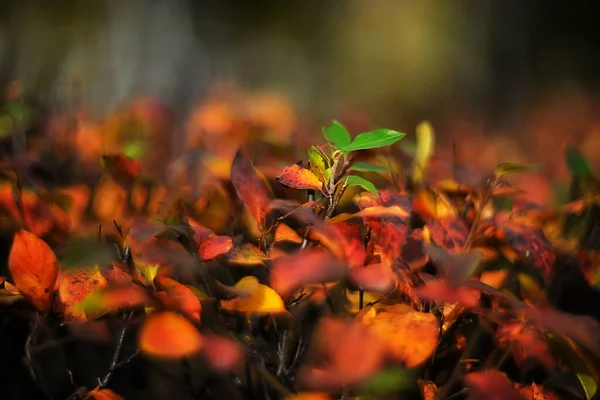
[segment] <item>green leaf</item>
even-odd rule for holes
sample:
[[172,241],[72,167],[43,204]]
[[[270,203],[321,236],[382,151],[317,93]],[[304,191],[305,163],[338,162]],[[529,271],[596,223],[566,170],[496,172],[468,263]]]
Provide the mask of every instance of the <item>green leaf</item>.
[[342,147],[338,147],[338,149],[347,152],[377,148],[391,145],[403,138],[406,134],[388,129],[377,129],[370,132],[362,133],[356,136],[352,143]]
[[354,163],[350,169],[355,171],[362,172],[370,172],[379,173],[386,172],[387,170],[388,169],[382,166],[366,162],[361,162],[359,161]]
[[414,382],[414,377],[412,371],[402,368],[392,368],[383,370],[370,377],[368,381],[362,386],[362,389],[369,394],[374,395],[383,395],[400,391],[408,388],[412,386]]
[[351,187],[354,186],[359,186],[368,191],[372,193],[377,195],[378,193],[377,189],[376,188],[373,183],[359,176],[353,175],[346,177],[346,184]]
[[541,165],[524,165],[516,163],[508,162],[506,163],[501,163],[496,166],[495,170],[495,174],[496,178],[500,178],[507,175],[517,173],[523,172],[534,171],[541,169]]
[[565,151],[565,157],[567,165],[571,174],[575,177],[582,180],[589,179],[593,178],[594,174],[592,170],[586,160],[583,154],[580,150],[573,147],[568,147]]
[[323,128],[323,133],[326,139],[334,144],[335,147],[339,149],[343,147],[348,146],[351,142],[351,138],[349,133],[345,127],[339,122],[335,120],[333,120],[331,125],[327,128]]
[[123,150],[123,154],[127,157],[136,160],[142,157],[146,151],[146,147],[144,141],[134,141],[127,144]]
[[329,181],[326,179],[326,168],[325,163],[323,157],[317,149],[313,146],[312,148],[308,150],[308,154],[310,165],[310,170],[318,177],[325,182]]

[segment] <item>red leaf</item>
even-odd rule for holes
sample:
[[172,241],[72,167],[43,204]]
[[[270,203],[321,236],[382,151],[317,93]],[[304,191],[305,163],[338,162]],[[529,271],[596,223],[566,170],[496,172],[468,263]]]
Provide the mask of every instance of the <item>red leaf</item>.
[[350,270],[350,277],[358,286],[361,290],[378,293],[385,293],[389,292],[395,283],[394,275],[390,266],[381,263],[379,264],[372,264],[362,267],[355,267]]
[[199,254],[201,260],[205,261],[213,259],[221,255],[229,252],[233,246],[231,237],[225,236],[215,236],[208,237],[198,248]]
[[512,383],[505,374],[497,370],[483,370],[469,373],[465,376],[465,380],[471,391],[468,398],[472,400],[525,400],[514,388]]
[[445,280],[439,279],[428,281],[425,284],[415,289],[414,294],[421,299],[434,301],[440,303],[444,302],[453,303],[457,302],[467,308],[473,308],[478,306],[480,294],[477,290],[463,287],[454,288],[448,285]]
[[171,312],[160,312],[162,313],[152,315],[145,320],[139,334],[139,347],[142,352],[152,356],[164,358],[179,358],[189,356],[196,353],[202,349],[204,342],[203,338],[199,331],[186,319],[181,315]]
[[251,215],[257,223],[261,231],[265,229],[266,216],[272,197],[272,192],[261,175],[243,154],[239,150],[232,162],[230,179],[238,195]]
[[271,271],[270,277],[271,287],[283,297],[285,297],[301,287],[307,285],[330,282],[339,280],[343,278],[347,270],[345,266],[326,252],[318,249],[308,249],[293,255],[280,257],[275,261]]
[[212,334],[204,335],[204,346],[203,355],[211,368],[216,371],[222,373],[228,373],[233,371],[238,367],[243,364],[245,357],[243,346],[231,339]]
[[166,292],[168,298],[176,308],[180,309],[188,315],[193,320],[200,323],[200,319],[202,307],[199,299],[193,291],[186,286],[168,277],[159,275],[155,278],[154,282],[158,288]]
[[46,311],[52,306],[52,293],[58,274],[58,261],[55,254],[45,242],[32,233],[21,229],[15,235],[8,261],[8,266],[16,286],[20,293],[32,304],[41,311]]
[[277,179],[279,183],[285,186],[297,189],[309,189],[318,191],[322,191],[323,184],[318,177],[309,170],[298,165],[294,163],[294,165],[286,167]]

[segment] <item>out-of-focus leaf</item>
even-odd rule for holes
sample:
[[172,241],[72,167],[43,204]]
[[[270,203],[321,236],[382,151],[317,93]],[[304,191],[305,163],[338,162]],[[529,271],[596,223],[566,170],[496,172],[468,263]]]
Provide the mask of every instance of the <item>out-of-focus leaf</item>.
[[253,276],[246,276],[235,285],[235,289],[242,290],[248,290],[247,294],[239,296],[231,300],[221,300],[220,307],[225,310],[234,311],[242,313],[259,314],[278,314],[287,312],[283,301],[278,293],[270,287],[259,283],[257,278]]
[[126,188],[130,188],[140,175],[141,171],[141,167],[139,162],[120,154],[107,154],[102,157],[106,167],[114,181],[118,183]]
[[512,383],[509,379],[506,374],[496,370],[483,370],[481,371],[472,372],[465,375],[465,381],[471,390],[469,398],[475,400],[524,400],[514,388]]
[[378,192],[374,184],[371,182],[362,177],[355,175],[350,175],[345,178],[345,182],[349,187],[358,186],[374,194],[378,194]]
[[123,149],[123,154],[127,157],[133,160],[137,160],[141,158],[146,153],[147,149],[144,141],[141,140],[137,141],[133,141],[127,144]]
[[524,165],[516,163],[507,162],[505,163],[501,163],[496,166],[495,171],[495,175],[497,179],[503,177],[507,175],[524,172],[540,170],[541,166],[537,165]]
[[233,161],[230,179],[238,195],[251,215],[257,223],[260,230],[264,230],[266,221],[267,212],[273,196],[270,189],[262,176],[242,153],[238,151]]
[[330,397],[327,393],[321,392],[300,392],[297,394],[290,395],[285,397],[285,400],[331,400],[331,395]]
[[345,266],[326,252],[318,249],[306,249],[296,254],[280,257],[275,261],[271,270],[270,279],[271,287],[284,298],[303,286],[308,285],[337,281],[341,279],[345,276],[347,270]]
[[239,265],[245,265],[252,266],[261,265],[265,263],[265,261],[269,259],[269,257],[257,247],[250,243],[246,243],[242,245],[233,248],[228,252],[226,257],[228,262]]
[[130,287],[116,288],[111,288],[94,292],[84,298],[83,300],[73,307],[73,312],[84,312],[89,320],[96,319],[108,313],[114,312],[120,309],[132,308],[150,304],[151,301],[147,295],[144,289],[136,285]]
[[380,396],[397,392],[412,387],[414,380],[414,373],[408,369],[400,368],[390,368],[381,371],[372,376],[366,383],[362,385],[362,390],[372,395]]
[[600,372],[596,361],[592,360],[584,354],[580,348],[570,340],[550,335],[548,342],[553,353],[569,367],[576,375],[581,385],[587,400],[591,400],[595,395],[598,389],[598,384],[600,380]]
[[298,372],[297,382],[304,387],[320,390],[335,390],[347,385],[354,385],[362,383],[376,372],[382,365],[387,347],[385,343],[366,325],[355,321],[332,317],[326,317],[321,319],[314,331],[312,345],[321,359],[327,360],[327,364],[305,365]]
[[567,166],[573,177],[582,180],[590,180],[594,178],[594,174],[591,168],[585,158],[583,154],[580,150],[573,147],[567,147],[565,151],[565,157]]
[[335,146],[340,150],[347,153],[347,152],[370,149],[382,147],[391,145],[403,138],[406,134],[388,129],[378,129],[357,135],[350,144],[343,146]]
[[124,398],[109,389],[104,388],[102,389],[98,386],[93,390],[87,393],[84,400],[124,400]]
[[285,167],[281,174],[277,179],[279,183],[285,186],[297,189],[306,189],[318,191],[322,191],[323,187],[323,182],[311,171],[296,164],[291,166]]
[[416,296],[422,300],[428,300],[440,303],[446,302],[451,303],[458,303],[467,308],[473,308],[479,305],[480,294],[475,290],[464,287],[459,287],[455,288],[450,286],[445,280],[439,279],[427,281],[421,286],[415,288],[414,293]]
[[340,149],[347,146],[351,143],[351,138],[349,133],[345,127],[338,121],[334,120],[330,126],[323,129],[323,133],[325,138],[330,142],[332,142],[337,149]]
[[416,130],[417,146],[413,170],[413,182],[418,183],[422,181],[427,163],[433,152],[435,145],[435,134],[432,126],[429,121],[425,121],[418,124]]
[[302,239],[298,233],[294,229],[290,228],[287,224],[280,223],[277,227],[275,232],[275,236],[274,243],[283,242],[289,242],[298,244],[302,243]]
[[115,257],[115,248],[99,240],[98,235],[84,236],[76,236],[68,240],[61,252],[60,261],[62,267],[69,268],[84,265],[95,265],[104,266],[110,264]]
[[185,318],[173,312],[162,312],[150,316],[145,320],[140,331],[139,338],[139,347],[142,353],[155,357],[164,358],[180,358],[189,356],[198,352],[202,349],[204,342],[203,338],[199,331]]
[[362,172],[369,172],[380,173],[388,171],[385,167],[367,162],[359,161],[353,163],[352,167],[350,169],[355,171]]
[[372,319],[368,323],[373,330],[387,346],[388,350],[388,356],[397,361],[403,362],[407,367],[414,367],[420,365],[430,357],[437,345],[440,328],[439,322],[434,314],[417,312],[409,308],[401,307],[403,308],[393,308],[380,312]]
[[8,266],[16,287],[23,296],[33,305],[38,309],[42,311],[48,310],[52,304],[53,291],[58,274],[58,261],[56,256],[48,244],[32,233],[21,229],[15,234],[8,260]]
[[168,277],[158,275],[154,281],[158,288],[166,292],[168,296],[167,306],[171,305],[178,309],[179,309],[186,313],[188,317],[197,322],[200,322],[201,311],[202,309],[200,301],[196,294],[186,286]]
[[351,269],[349,273],[350,274],[350,278],[361,290],[378,293],[386,293],[390,291],[395,283],[395,276],[389,265],[380,263],[378,264],[372,264],[362,267],[356,267]]
[[224,337],[219,336],[212,334],[204,335],[204,345],[202,354],[211,368],[216,371],[222,373],[230,373],[243,364],[245,358],[244,347],[234,340]]
[[467,252],[457,253],[447,251],[437,246],[426,243],[424,248],[437,268],[446,276],[450,285],[456,287],[468,279],[474,273],[478,266],[481,259],[481,254],[475,250]]

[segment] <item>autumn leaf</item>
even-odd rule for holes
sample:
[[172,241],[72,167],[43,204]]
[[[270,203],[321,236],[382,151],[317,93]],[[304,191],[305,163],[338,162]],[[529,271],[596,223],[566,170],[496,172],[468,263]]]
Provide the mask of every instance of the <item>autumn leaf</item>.
[[220,236],[214,235],[209,237],[201,243],[198,249],[198,253],[201,260],[205,261],[213,259],[221,255],[228,253],[231,249],[233,245],[232,240],[229,236],[219,235]]
[[261,175],[250,162],[239,150],[232,163],[230,179],[238,195],[258,225],[261,231],[265,228],[266,218],[266,214],[273,196],[270,189]]
[[237,368],[244,363],[245,355],[244,347],[239,343],[232,339],[212,334],[208,334],[204,336],[204,344],[202,354],[211,368],[216,371],[222,373],[228,373],[232,372]]
[[478,400],[524,400],[514,388],[512,383],[509,379],[506,374],[497,370],[483,370],[481,371],[472,372],[465,375],[465,381],[467,385],[471,390],[469,397],[469,399]]
[[475,271],[479,264],[482,255],[476,250],[468,252],[455,253],[447,251],[442,248],[426,243],[424,246],[425,250],[429,255],[439,272],[447,278],[450,286],[456,287],[468,279]]
[[458,303],[467,308],[473,308],[479,305],[480,294],[477,290],[465,287],[452,287],[443,279],[428,280],[422,285],[414,289],[415,295],[422,300],[434,301],[438,303]]
[[285,305],[279,294],[274,290],[266,285],[260,284],[257,278],[253,276],[246,276],[237,283],[234,288],[246,292],[245,294],[230,300],[223,300],[219,303],[221,308],[230,311],[234,311],[242,313],[261,314],[275,314],[286,313]]
[[292,395],[286,396],[284,400],[331,400],[331,398],[327,393],[321,392],[299,392],[298,394],[294,394]]
[[87,393],[84,400],[124,400],[124,398],[109,389],[104,388],[102,389],[98,386],[93,390]]
[[296,164],[292,165],[284,168],[284,169],[279,177],[277,177],[277,181],[281,184],[288,187],[298,189],[306,189],[318,191],[323,191],[323,182],[311,171]]
[[298,372],[297,380],[300,386],[312,389],[329,390],[335,390],[347,385],[355,385],[364,381],[378,371],[384,360],[386,345],[368,326],[354,321],[331,317],[325,317],[319,322],[313,334],[313,342],[314,350],[324,363],[303,365]]
[[337,281],[341,279],[345,276],[347,269],[345,265],[334,258],[327,252],[317,249],[307,249],[294,254],[278,258],[273,264],[271,269],[270,280],[272,288],[284,298],[291,294],[302,286]]
[[382,263],[377,264],[370,264],[366,266],[351,268],[349,274],[350,278],[361,290],[378,293],[387,293],[395,286],[395,277],[390,266]]
[[56,255],[48,245],[38,237],[32,233],[21,229],[15,234],[8,260],[8,266],[16,286],[20,293],[32,304],[41,311],[46,311],[52,306],[52,293],[58,274],[58,261]]
[[167,311],[151,315],[147,317],[140,330],[138,342],[141,352],[148,355],[161,358],[180,358],[190,356],[200,351],[204,344],[203,338],[199,331],[185,318],[175,313]]
[[245,244],[232,248],[226,256],[228,262],[239,265],[246,265],[250,266],[261,265],[265,263],[265,261],[269,259],[269,257],[257,247],[250,243]]
[[387,344],[389,357],[397,361],[403,362],[408,367],[414,367],[420,365],[430,357],[437,345],[440,328],[438,320],[434,314],[419,312],[402,308],[396,308],[389,311],[378,312],[376,316],[368,321],[368,324],[379,337],[382,342]]
[[95,319],[101,317],[102,315],[116,311],[120,309],[132,308],[151,303],[144,289],[136,285],[130,287],[112,288],[94,292],[87,296],[73,308],[73,312],[83,312],[87,315],[88,319]]
[[127,189],[131,188],[132,185],[139,176],[141,171],[141,167],[139,162],[127,157],[122,154],[107,154],[102,157],[102,159],[113,180]]
[[299,244],[302,243],[302,239],[295,230],[290,227],[287,224],[279,223],[275,231],[275,236],[274,241],[275,243],[282,242],[287,242]]
[[161,290],[165,291],[168,296],[168,299],[173,302],[173,305],[184,312],[193,320],[200,323],[201,310],[202,310],[201,304],[195,293],[186,286],[168,277],[159,275],[154,279],[155,285]]
[[107,287],[108,283],[98,268],[94,268],[79,268],[66,270],[62,271],[62,276],[58,292],[58,302],[64,309],[64,316],[65,322],[84,322],[88,320],[84,310],[78,309],[75,307],[89,295]]

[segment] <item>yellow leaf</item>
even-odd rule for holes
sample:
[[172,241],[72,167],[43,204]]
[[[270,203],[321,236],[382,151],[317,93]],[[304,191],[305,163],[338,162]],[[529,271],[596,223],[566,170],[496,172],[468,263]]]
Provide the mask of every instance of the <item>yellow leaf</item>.
[[231,300],[223,300],[220,304],[223,309],[231,311],[235,311],[243,313],[263,314],[280,313],[286,313],[284,302],[276,291],[266,285],[260,284],[257,278],[253,276],[248,276],[243,278],[232,288],[242,294]]
[[417,183],[422,181],[427,162],[432,155],[435,144],[435,134],[432,126],[427,120],[419,124],[416,129],[417,143],[417,151],[415,157],[415,164],[413,170],[413,181]]

